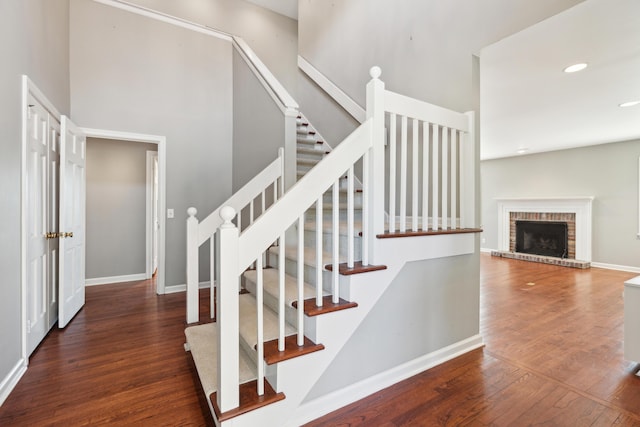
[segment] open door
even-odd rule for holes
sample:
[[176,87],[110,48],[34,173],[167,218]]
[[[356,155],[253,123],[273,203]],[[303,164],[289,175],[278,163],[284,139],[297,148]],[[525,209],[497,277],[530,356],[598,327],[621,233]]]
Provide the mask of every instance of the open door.
[[59,318],[58,324],[60,328],[65,327],[85,303],[85,217],[86,195],[85,191],[86,137],[64,114],[61,119],[60,175],[59,204],[60,208],[59,219]]

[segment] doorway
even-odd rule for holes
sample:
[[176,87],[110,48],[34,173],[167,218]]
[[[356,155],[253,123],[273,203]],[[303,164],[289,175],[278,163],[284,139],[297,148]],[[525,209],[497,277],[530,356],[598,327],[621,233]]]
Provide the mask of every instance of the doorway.
[[[145,187],[149,187],[149,178],[157,183],[154,190],[146,190],[147,194],[146,210],[152,209],[146,214],[147,222],[145,229],[146,252],[145,259],[145,278],[150,277],[156,270],[156,294],[165,294],[165,218],[160,213],[165,211],[166,177],[166,140],[164,136],[141,134],[89,128],[82,128],[83,132],[90,138],[123,142],[128,143],[139,143],[152,144],[157,147],[154,155],[147,154],[147,166],[151,159],[151,172],[146,168],[147,183]],[[153,193],[155,196],[156,214],[153,213],[153,203],[148,201],[154,199]],[[154,216],[156,224],[150,224]],[[152,241],[155,234],[155,246]],[[153,251],[154,246],[156,251],[154,258]],[[155,257],[155,269],[153,263]],[[155,164],[155,173],[153,171]]]

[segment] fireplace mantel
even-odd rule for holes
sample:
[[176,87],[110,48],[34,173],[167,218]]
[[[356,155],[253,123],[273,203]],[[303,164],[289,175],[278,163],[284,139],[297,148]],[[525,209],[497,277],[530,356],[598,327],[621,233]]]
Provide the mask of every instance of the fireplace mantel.
[[509,221],[511,212],[568,213],[575,213],[576,219],[576,260],[591,261],[592,219],[592,203],[595,197],[589,196],[588,197],[536,198],[497,198],[498,210],[498,251],[509,251]]

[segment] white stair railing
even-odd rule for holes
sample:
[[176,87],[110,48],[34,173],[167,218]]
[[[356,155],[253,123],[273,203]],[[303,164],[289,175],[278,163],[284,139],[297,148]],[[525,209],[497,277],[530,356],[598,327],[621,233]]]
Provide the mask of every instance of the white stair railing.
[[221,216],[223,206],[232,207],[235,213],[232,219],[236,219],[238,228],[242,231],[242,215],[243,211],[248,214],[248,225],[253,224],[256,217],[255,201],[259,198],[261,208],[258,214],[264,214],[269,203],[274,204],[283,193],[284,156],[282,147],[278,153],[278,157],[260,173],[238,191],[222,205],[203,220],[199,222],[196,216],[197,212],[196,208],[190,207],[188,211],[187,228],[187,267],[186,271],[187,293],[187,323],[194,323],[199,321],[199,263],[198,250],[205,242],[210,241],[210,285],[211,305],[210,309],[211,317],[214,317],[215,306],[214,293],[214,280],[216,276],[216,259],[215,236],[218,229],[224,222]]
[[[233,206],[225,206],[220,212],[223,223],[219,229],[219,294],[220,310],[218,314],[219,348],[218,378],[217,403],[220,411],[225,412],[238,406],[238,367],[239,349],[238,288],[239,278],[249,266],[255,263],[262,269],[261,257],[274,241],[280,240],[279,263],[279,350],[284,350],[285,325],[284,280],[284,238],[286,230],[297,225],[297,297],[298,310],[303,310],[303,257],[305,212],[313,207],[316,213],[316,269],[321,270],[323,211],[323,194],[331,188],[333,205],[330,239],[333,276],[331,287],[333,302],[339,302],[340,222],[346,222],[347,242],[355,237],[353,199],[348,200],[346,212],[341,212],[339,201],[340,182],[346,175],[348,190],[353,191],[354,166],[362,166],[363,198],[361,254],[363,265],[380,263],[375,236],[385,232],[385,189],[389,197],[387,229],[394,232],[398,220],[401,230],[407,230],[407,184],[411,183],[411,231],[418,231],[420,217],[422,230],[469,227],[473,224],[474,202],[474,184],[473,115],[458,113],[385,90],[378,66],[371,69],[372,79],[367,86],[367,120],[293,186],[241,234],[232,222],[237,212]],[[298,345],[304,337],[304,315],[297,311]],[[317,306],[323,305],[322,280],[317,280],[314,300]],[[353,241],[345,244],[348,267],[354,264]],[[400,119],[400,164],[396,165],[397,148],[396,121]],[[388,164],[385,152],[385,122],[390,128]],[[258,393],[263,394],[264,370],[258,367]],[[408,132],[411,119],[411,171],[409,171]],[[264,344],[260,331],[257,347],[260,351]],[[263,301],[262,290],[258,284],[258,301]],[[396,182],[400,182],[399,197],[396,197]],[[401,212],[396,218],[396,206]],[[259,357],[258,366],[264,362]],[[256,330],[263,330],[259,323]]]

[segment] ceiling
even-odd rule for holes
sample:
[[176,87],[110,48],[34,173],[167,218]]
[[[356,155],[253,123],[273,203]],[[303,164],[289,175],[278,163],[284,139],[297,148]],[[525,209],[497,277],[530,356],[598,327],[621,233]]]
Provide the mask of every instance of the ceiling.
[[[490,159],[640,138],[640,105],[623,109],[617,105],[627,101],[640,100],[640,0],[587,0],[563,12],[482,49],[481,54],[481,159]],[[570,74],[562,72],[566,66],[585,61],[589,65],[585,70]]]
[[298,0],[246,0],[252,3],[271,10],[275,12],[293,19],[298,21]]

